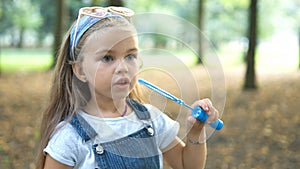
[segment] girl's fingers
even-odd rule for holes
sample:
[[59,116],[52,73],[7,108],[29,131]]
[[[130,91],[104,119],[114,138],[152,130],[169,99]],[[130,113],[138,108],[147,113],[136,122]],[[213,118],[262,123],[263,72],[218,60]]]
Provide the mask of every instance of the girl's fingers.
[[193,103],[192,106],[193,107],[199,106],[204,110],[207,112],[211,109],[210,108],[208,102],[203,99],[204,100],[199,100]]
[[217,120],[218,118],[218,111],[214,108],[213,107],[209,113],[209,116],[207,120],[207,123],[211,123]]
[[211,100],[207,98],[204,99],[200,100],[199,100],[195,102],[192,106],[194,107],[196,106],[200,106],[208,115],[209,116],[206,122],[209,123],[211,123],[217,120],[219,115],[217,110],[213,107]]
[[212,102],[210,101],[211,100],[206,98],[202,100],[205,102],[205,103],[207,107],[207,111],[206,111],[208,115],[211,115],[211,111],[212,112],[214,108],[213,109]]

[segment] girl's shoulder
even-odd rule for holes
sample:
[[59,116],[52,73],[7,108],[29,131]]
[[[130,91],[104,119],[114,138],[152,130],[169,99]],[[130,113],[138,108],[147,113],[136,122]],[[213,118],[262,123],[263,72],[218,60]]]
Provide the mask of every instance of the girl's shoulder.
[[82,153],[86,146],[83,143],[81,138],[74,128],[73,128],[71,124],[65,121],[63,121],[58,124],[48,143],[48,144],[44,150],[44,153],[49,155],[56,160],[62,163],[70,166],[74,166],[76,164],[75,161],[77,161],[81,158],[80,154],[85,154],[83,153]]
[[66,142],[79,140],[81,139],[74,127],[68,122],[66,121],[61,121],[56,127],[50,139],[53,140],[59,140],[63,142]]

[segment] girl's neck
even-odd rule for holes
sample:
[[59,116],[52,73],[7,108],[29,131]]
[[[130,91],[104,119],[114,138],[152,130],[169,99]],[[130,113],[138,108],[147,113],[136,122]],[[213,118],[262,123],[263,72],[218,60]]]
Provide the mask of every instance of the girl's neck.
[[97,102],[90,100],[84,108],[85,112],[86,112],[91,115],[103,118],[110,118],[123,116],[127,114],[131,111],[130,105],[129,107],[126,102],[126,98],[118,100],[109,99],[109,100],[100,99],[102,100]]

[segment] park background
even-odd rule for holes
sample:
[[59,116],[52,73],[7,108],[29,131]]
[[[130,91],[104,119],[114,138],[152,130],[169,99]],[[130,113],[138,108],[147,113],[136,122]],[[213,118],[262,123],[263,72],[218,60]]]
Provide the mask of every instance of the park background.
[[[221,62],[225,79],[226,89],[226,101],[222,116],[225,126],[221,131],[215,132],[208,141],[208,155],[206,168],[216,169],[253,168],[300,168],[300,143],[299,136],[300,122],[299,109],[300,75],[299,70],[300,4],[299,0],[180,0],[154,0],[150,1],[134,0],[115,1],[93,0],[1,0],[0,5],[0,116],[0,168],[6,168],[10,169],[19,168],[29,169],[34,168],[34,162],[39,136],[39,126],[42,112],[46,104],[52,78],[52,67],[55,62],[56,45],[60,43],[67,29],[77,16],[77,12],[80,7],[94,5],[106,6],[117,3],[132,9],[137,13],[151,12],[171,15],[182,18],[197,26],[206,37]],[[195,81],[199,83],[199,97],[211,97],[212,93],[211,82],[204,63],[198,63],[198,55],[171,43],[169,37],[155,35],[150,39],[145,37],[145,43],[150,41],[153,48],[171,51],[186,64],[195,76]],[[250,28],[251,5],[256,1],[257,27],[254,56],[249,56]],[[249,66],[249,57],[256,58],[252,67],[255,73],[250,87],[246,85],[246,73]],[[175,116],[174,105],[170,103],[166,110],[171,116]],[[167,83],[160,83],[162,88],[169,89],[173,87]],[[164,24],[161,26],[173,30],[172,25]],[[161,76],[153,76],[154,81],[160,81]],[[176,80],[186,80],[182,77]]]

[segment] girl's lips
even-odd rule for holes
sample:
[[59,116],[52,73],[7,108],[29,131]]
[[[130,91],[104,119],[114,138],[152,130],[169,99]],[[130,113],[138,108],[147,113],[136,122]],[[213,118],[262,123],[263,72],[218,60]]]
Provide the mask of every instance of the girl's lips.
[[130,83],[130,80],[127,78],[120,78],[114,82],[113,85],[114,86],[120,89],[123,89],[129,87]]

